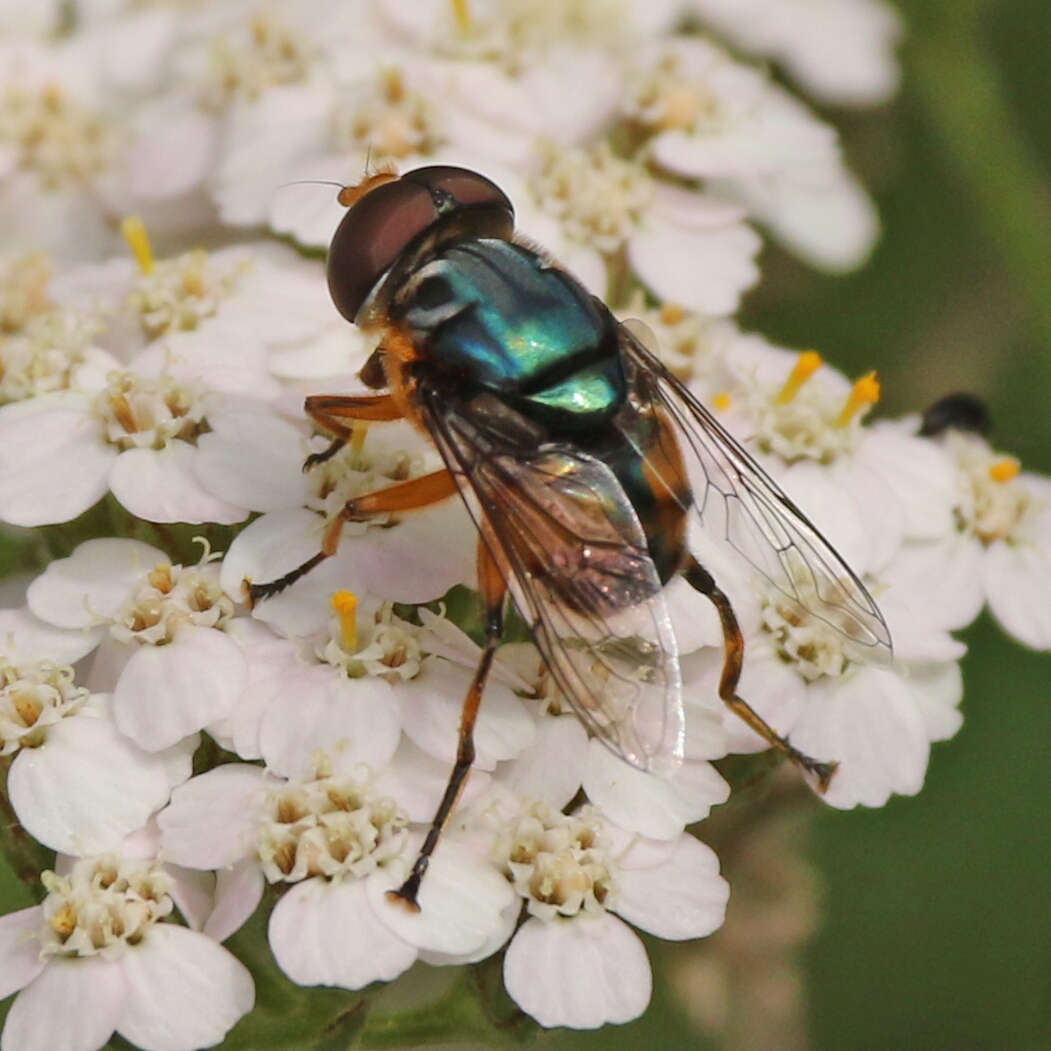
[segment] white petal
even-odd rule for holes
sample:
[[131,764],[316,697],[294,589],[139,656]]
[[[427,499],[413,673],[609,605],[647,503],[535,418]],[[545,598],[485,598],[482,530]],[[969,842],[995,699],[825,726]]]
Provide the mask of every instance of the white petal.
[[208,491],[238,505],[260,511],[274,510],[285,507],[302,507],[307,496],[307,482],[301,469],[306,447],[302,432],[291,424],[268,412],[226,412],[212,420],[212,430],[199,438],[194,466],[197,477]]
[[37,977],[46,965],[48,959],[40,956],[40,944],[37,934],[43,918],[41,905],[26,908],[0,916],[0,999],[5,998],[26,986]]
[[258,861],[254,857],[244,859],[230,868],[220,869],[217,874],[214,906],[203,927],[203,933],[219,942],[224,941],[244,924],[256,909],[262,897],[265,885],[265,880]]
[[11,766],[9,788],[12,805],[26,829],[43,844],[66,854],[86,855],[117,849],[123,837],[139,828],[168,799],[170,787],[165,757],[145,753],[120,734],[111,722],[83,715],[65,719],[49,728],[46,742],[41,747],[22,751]]
[[114,495],[129,512],[148,521],[233,524],[247,517],[247,509],[219,498],[204,489],[194,473],[195,449],[184,441],[174,440],[164,450],[132,449],[121,454],[112,470],[110,485]]
[[982,573],[990,609],[1004,630],[1021,642],[1037,650],[1051,649],[1051,601],[1047,598],[1051,592],[1051,559],[1046,550],[1024,544],[1011,545],[999,540],[986,550]]
[[652,987],[651,968],[641,941],[623,922],[609,914],[596,917],[581,915],[573,919],[557,919],[549,923],[533,918],[527,921],[513,938],[504,958],[504,982],[509,994],[521,1008],[546,1028],[561,1026],[577,1029],[594,1029],[608,1023],[624,1023],[640,1016],[649,1004]]
[[[188,193],[198,184],[209,168],[215,135],[215,121],[192,106],[164,106],[156,108],[144,134],[135,142],[128,156],[128,174],[134,194],[148,198],[172,198]],[[125,54],[133,57],[135,50],[130,48]]]
[[116,1026],[126,999],[127,986],[120,963],[104,960],[98,957],[70,959],[51,957],[45,970],[18,995],[7,1017],[0,1046],[1,1051],[96,1051],[108,1041]]
[[190,929],[199,931],[203,929],[205,922],[213,910],[216,885],[216,877],[214,873],[195,870],[171,864],[167,864],[162,867],[171,880],[170,895]]
[[180,628],[172,643],[162,646],[142,646],[127,664],[116,687],[113,702],[114,718],[120,730],[142,747],[154,751],[169,747],[213,721],[228,715],[241,693],[247,677],[247,666],[243,653],[234,641],[217,629],[189,625]]
[[[477,856],[470,848],[447,835],[439,844],[421,885],[418,900],[420,911],[413,914],[403,903],[387,901],[386,890],[395,888],[407,874],[407,865],[414,852],[407,849],[405,866],[391,866],[366,879],[370,905],[384,924],[406,941],[420,948],[450,955],[472,954],[504,927],[504,911],[513,903],[515,895],[509,883],[482,857]],[[412,837],[410,845],[420,843],[419,837]]]
[[291,887],[274,909],[269,922],[269,940],[276,962],[290,979],[300,985],[326,985],[358,990],[375,981],[390,981],[410,967],[417,957],[417,949],[401,939],[376,917],[368,902],[364,880],[351,879],[330,882],[316,877]]
[[173,791],[170,804],[156,817],[161,832],[164,860],[199,869],[219,869],[231,866],[248,856],[256,849],[258,838],[257,831],[266,794],[276,782],[262,768],[245,764],[225,764],[193,778]]
[[95,504],[108,491],[110,473],[118,450],[104,443],[101,423],[72,398],[56,399],[43,395],[30,402],[16,403],[0,409],[0,519],[14,525],[33,526],[64,522],[74,518]]
[[671,940],[681,940],[706,936],[718,928],[723,922],[730,889],[728,883],[719,874],[719,861],[712,849],[686,833],[674,842],[674,851],[658,865],[645,868],[623,867],[617,879],[617,892],[613,907],[624,919],[658,937]]
[[269,769],[282,776],[310,778],[316,766],[316,754],[321,749],[332,762],[334,772],[349,770],[363,762],[377,768],[386,764],[394,753],[401,735],[400,719],[392,688],[386,681],[371,677],[349,680],[330,665],[300,668],[283,676],[277,683],[278,701],[269,705],[261,719],[259,734],[260,749]]
[[594,738],[589,743],[582,785],[590,800],[613,821],[622,827],[656,839],[669,839],[679,836],[686,824],[705,818],[712,806],[724,802],[729,796],[729,786],[707,762],[686,760],[672,778],[665,778],[636,769],[614,755]]
[[43,660],[56,664],[72,664],[79,660],[97,646],[103,629],[64,630],[38,618],[27,608],[0,610],[0,650],[11,663],[25,663]]
[[[402,725],[408,737],[424,751],[451,764],[456,756],[460,715],[471,677],[471,670],[439,658],[432,658],[425,662],[420,676],[397,688],[402,708]],[[476,765],[481,769],[492,770],[495,763],[515,756],[531,743],[537,729],[526,705],[506,687],[497,682],[487,684],[475,728]]]
[[168,564],[169,558],[156,547],[131,539],[101,538],[81,543],[69,557],[51,562],[45,571],[30,586],[27,593],[27,603],[35,615],[52,624],[67,628],[91,627],[100,620],[113,618],[128,598],[130,590],[144,574],[159,564]]
[[922,787],[930,752],[925,723],[900,676],[895,671],[866,667],[845,681],[821,680],[811,686],[805,707],[790,739],[797,748],[816,759],[838,761],[840,765],[823,799],[832,806],[847,809],[858,805],[883,806],[892,794],[913,795]]
[[583,770],[583,761],[587,751],[587,737],[583,726],[574,715],[546,717],[539,721],[536,736],[532,743],[513,760],[498,767],[494,780],[519,796],[548,803],[554,810],[561,810],[576,794],[580,787]]
[[958,708],[963,696],[963,680],[960,665],[952,661],[944,663],[916,664],[909,667],[906,684],[924,721],[928,738],[932,741],[946,740],[954,736],[962,724],[963,717]]
[[117,1027],[120,1034],[145,1051],[179,1051],[218,1044],[225,1034],[254,1005],[254,983],[248,970],[227,950],[204,935],[167,922],[150,927],[141,943],[125,954],[122,964],[128,987],[127,998]]

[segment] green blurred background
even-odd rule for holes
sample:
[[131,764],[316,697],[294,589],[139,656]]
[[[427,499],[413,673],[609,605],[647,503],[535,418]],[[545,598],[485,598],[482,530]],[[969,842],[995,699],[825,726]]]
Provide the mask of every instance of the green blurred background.
[[[1051,5],[1045,0],[904,0],[899,5],[909,26],[903,91],[894,105],[863,114],[831,111],[855,168],[879,199],[885,232],[870,265],[848,278],[820,277],[772,248],[764,253],[764,284],[746,303],[743,323],[791,346],[814,347],[851,375],[876,367],[884,384],[884,409],[893,414],[921,409],[945,392],[966,388],[986,398],[995,421],[994,443],[1032,469],[1051,474],[1051,115],[1047,58],[1051,36]],[[964,726],[955,740],[934,747],[925,791],[876,811],[840,813],[807,804],[781,831],[789,842],[803,842],[816,873],[815,934],[806,941],[804,921],[777,982],[754,994],[748,982],[725,991],[736,1015],[773,1018],[771,1028],[729,1023],[738,1047],[844,1049],[1051,1048],[1051,839],[1046,809],[1051,796],[1051,655],[1033,654],[1006,640],[987,618],[966,632]],[[719,1046],[688,1014],[705,1007],[681,980],[684,973],[711,974],[711,959],[650,943],[656,966],[654,1004],[642,1021],[594,1034],[551,1033],[542,1043],[569,1051],[664,1046]],[[769,923],[747,941],[760,959],[767,939],[777,960],[783,924]],[[794,1025],[776,1025],[786,999],[806,1008]],[[737,974],[755,975],[758,965],[737,953]],[[5,902],[29,903],[21,888],[9,886]],[[757,862],[730,856],[728,873]],[[753,907],[734,896],[730,911]]]

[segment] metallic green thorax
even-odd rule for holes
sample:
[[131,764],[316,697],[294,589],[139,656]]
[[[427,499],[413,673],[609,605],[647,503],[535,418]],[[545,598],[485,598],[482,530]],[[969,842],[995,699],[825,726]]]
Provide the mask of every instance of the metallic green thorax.
[[569,275],[547,265],[530,250],[501,240],[483,239],[455,245],[419,270],[403,301],[402,318],[434,363],[460,376],[463,394],[474,388],[492,392],[554,432],[589,430],[613,415],[624,401],[625,383],[612,320],[607,311],[595,305],[587,291]]

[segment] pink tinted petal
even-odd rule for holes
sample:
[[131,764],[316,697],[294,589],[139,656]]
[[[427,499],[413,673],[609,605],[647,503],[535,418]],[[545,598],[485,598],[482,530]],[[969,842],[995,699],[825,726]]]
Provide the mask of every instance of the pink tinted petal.
[[120,962],[104,960],[100,957],[71,959],[51,957],[44,971],[18,995],[7,1017],[0,1045],[1,1051],[96,1051],[108,1041],[116,1026],[126,999],[127,985]]
[[13,663],[24,663],[43,660],[59,664],[73,664],[92,650],[99,642],[103,629],[64,630],[39,619],[27,607],[19,609],[0,609],[0,651]]
[[47,740],[40,748],[23,750],[11,766],[9,788],[12,805],[26,829],[43,844],[64,853],[80,855],[99,853],[117,848],[123,837],[139,828],[168,799],[170,787],[165,757],[145,753],[121,735],[110,721],[83,715],[62,720],[48,730]]
[[266,794],[276,782],[262,768],[245,764],[225,764],[191,779],[173,791],[171,802],[156,818],[162,837],[164,859],[188,867],[202,869],[219,869],[234,865],[255,851],[257,840],[257,828]]
[[[104,443],[101,423],[89,415],[84,400],[69,396],[42,396],[30,402],[15,403],[0,410],[0,519],[14,525],[33,526],[70,521],[95,504],[108,491],[110,472],[117,455],[116,449]],[[22,406],[32,406],[32,412]]]
[[608,1023],[620,1024],[641,1016],[650,1001],[652,978],[649,962],[640,939],[620,920],[607,913],[600,916],[581,915],[572,919],[557,919],[549,923],[531,917],[515,935],[505,955],[503,971],[506,990],[520,1007],[547,1028],[562,1026],[578,1029],[594,1029]]
[[583,771],[583,761],[587,751],[587,734],[579,721],[573,714],[555,717],[544,717],[538,723],[535,740],[511,762],[498,766],[494,780],[520,797],[544,801],[558,811],[566,806],[579,790]]
[[684,833],[675,843],[675,851],[658,865],[648,868],[623,868],[618,876],[616,897],[613,906],[618,914],[636,926],[664,939],[681,940],[706,936],[722,925],[729,896],[729,885],[719,874],[719,860],[709,847]]
[[169,893],[190,929],[199,931],[203,929],[206,920],[213,909],[216,884],[216,877],[214,873],[195,870],[167,863],[163,869],[172,881]]
[[216,879],[214,906],[203,927],[203,933],[219,942],[224,941],[244,924],[255,910],[261,900],[265,884],[264,876],[256,858],[252,857],[240,861],[230,868],[219,869]]
[[131,539],[101,538],[81,543],[68,558],[54,560],[27,590],[27,603],[36,616],[59,627],[72,628],[92,627],[100,618],[113,618],[127,600],[130,591],[144,574],[159,564],[168,564],[169,558],[156,547]]
[[45,967],[47,960],[40,955],[40,943],[37,937],[37,931],[42,921],[42,906],[33,906],[0,916],[0,1000],[23,988],[36,978]]
[[179,1051],[216,1045],[254,1003],[254,984],[250,972],[227,950],[204,935],[168,922],[150,927],[141,943],[128,951],[122,961],[129,993],[117,1024],[120,1034],[145,1051]]
[[113,700],[114,718],[120,730],[145,749],[155,751],[175,745],[180,739],[229,714],[240,695],[247,677],[247,665],[243,654],[236,642],[217,629],[189,625],[180,628],[172,643],[162,646],[142,646],[128,662],[115,689]]
[[417,957],[417,950],[394,933],[375,915],[368,902],[364,881],[355,879],[332,882],[317,878],[302,882],[289,889],[270,915],[269,940],[276,962],[290,979],[300,985],[326,985],[358,990],[375,981],[390,981],[410,967]]
[[122,453],[113,468],[110,483],[114,495],[129,512],[148,521],[233,524],[247,517],[247,509],[218,498],[205,490],[194,473],[195,449],[183,441],[174,440],[164,450],[132,449]]

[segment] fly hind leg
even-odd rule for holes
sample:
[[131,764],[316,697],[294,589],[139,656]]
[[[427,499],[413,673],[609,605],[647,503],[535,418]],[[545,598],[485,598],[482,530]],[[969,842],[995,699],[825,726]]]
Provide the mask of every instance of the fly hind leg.
[[727,596],[719,589],[710,573],[692,557],[683,570],[683,575],[689,584],[713,603],[718,614],[723,631],[725,652],[724,664],[719,686],[719,696],[731,710],[773,747],[785,755],[797,765],[817,778],[818,788],[823,792],[827,789],[838,766],[838,762],[817,760],[799,751],[784,737],[776,732],[736,691],[742,668],[744,649],[744,643],[735,614]]
[[417,897],[421,883],[442,831],[465,783],[475,757],[473,733],[484,687],[496,649],[502,636],[506,585],[483,539],[479,536],[478,553],[478,567],[479,587],[484,607],[485,646],[463,704],[455,764],[425,840],[408,876],[400,888],[388,892],[388,898],[402,903],[415,912],[420,910]]

